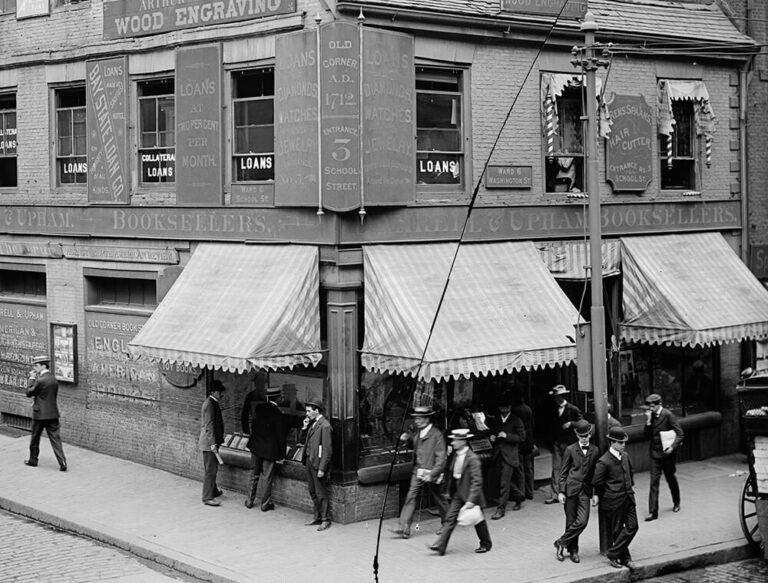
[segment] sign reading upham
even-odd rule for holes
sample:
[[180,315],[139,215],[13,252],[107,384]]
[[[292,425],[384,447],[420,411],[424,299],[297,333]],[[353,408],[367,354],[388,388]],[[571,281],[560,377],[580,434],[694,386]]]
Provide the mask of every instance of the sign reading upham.
[[296,12],[296,0],[114,0],[104,2],[104,39],[109,40],[150,35],[190,28],[229,23],[292,13]]
[[609,113],[613,122],[610,133],[606,140],[606,180],[611,184],[614,191],[644,191],[652,179],[653,173],[652,138],[653,134],[651,110],[642,96],[622,95],[615,95],[608,105]]

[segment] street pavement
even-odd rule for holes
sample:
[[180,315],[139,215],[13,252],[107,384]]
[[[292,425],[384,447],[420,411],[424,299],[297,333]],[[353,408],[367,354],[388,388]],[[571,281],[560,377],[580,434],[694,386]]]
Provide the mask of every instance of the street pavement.
[[537,490],[534,501],[526,501],[520,511],[508,511],[505,519],[489,522],[494,545],[491,552],[479,555],[472,552],[478,544],[473,529],[457,528],[443,558],[428,550],[439,521],[427,513],[421,513],[420,529],[409,540],[397,539],[389,531],[396,526],[396,518],[384,521],[378,556],[378,579],[374,578],[373,568],[378,520],[345,525],[336,524],[324,533],[303,525],[311,518],[307,513],[283,507],[268,513],[243,507],[243,494],[225,491],[221,507],[207,507],[200,502],[201,482],[66,444],[69,471],[62,474],[44,437],[39,468],[28,468],[22,463],[28,454],[28,435],[14,437],[0,434],[0,508],[96,539],[199,578],[215,582],[282,583],[310,579],[314,582],[346,581],[350,583],[377,582],[530,582],[569,583],[637,580],[675,571],[753,557],[739,526],[739,502],[747,468],[744,456],[734,455],[677,465],[682,495],[682,511],[673,514],[668,489],[662,481],[660,520],[644,523],[650,474],[635,475],[640,530],[631,547],[637,570],[613,569],[598,551],[597,512],[593,508],[590,523],[581,540],[581,564],[556,561],[553,544],[565,525],[561,504],[543,505],[544,493]]
[[738,561],[721,565],[716,565],[698,569],[694,569],[683,573],[662,576],[649,579],[646,583],[765,583],[768,579],[768,562],[762,559],[753,559],[749,560]]

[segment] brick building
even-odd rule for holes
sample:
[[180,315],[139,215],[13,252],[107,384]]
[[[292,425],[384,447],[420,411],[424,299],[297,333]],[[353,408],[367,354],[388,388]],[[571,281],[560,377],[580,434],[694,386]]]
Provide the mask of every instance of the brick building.
[[[479,430],[478,451],[486,445],[479,419],[494,412],[500,393],[514,388],[534,407],[541,467],[547,466],[549,388],[564,382],[575,402],[592,415],[591,386],[580,369],[575,325],[589,315],[586,264],[586,167],[582,126],[584,77],[571,63],[571,48],[583,44],[584,1],[560,5],[558,1],[525,2],[250,0],[246,2],[43,1],[19,3],[0,0],[0,294],[0,408],[5,422],[25,427],[30,417],[24,386],[32,355],[49,351],[55,360],[66,441],[192,477],[202,474],[196,439],[206,386],[216,377],[228,387],[222,403],[227,431],[223,485],[244,491],[249,463],[239,420],[245,395],[258,383],[281,388],[281,408],[298,424],[304,400],[323,400],[334,429],[333,516],[346,523],[379,513],[394,444],[409,406],[431,404],[444,428],[467,425]],[[738,441],[733,387],[756,339],[768,337],[768,294],[745,269],[747,225],[759,225],[759,203],[744,206],[746,74],[759,47],[715,4],[645,0],[590,0],[608,66],[598,72],[601,101],[600,177],[610,401],[626,425],[636,425],[643,396],[658,391],[682,417],[688,436],[682,456],[699,458],[735,450]],[[291,458],[281,468],[274,498],[280,503],[309,509],[301,465]],[[409,475],[407,450],[394,466],[395,481]],[[637,425],[629,428],[640,464],[645,447]],[[289,434],[289,459],[297,453],[295,426]],[[398,498],[392,495],[385,512],[397,513]]]

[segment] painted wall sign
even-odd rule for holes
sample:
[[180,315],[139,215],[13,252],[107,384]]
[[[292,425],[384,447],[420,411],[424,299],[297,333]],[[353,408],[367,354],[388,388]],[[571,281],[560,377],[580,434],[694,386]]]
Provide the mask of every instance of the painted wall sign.
[[296,0],[228,0],[224,1],[192,0],[114,0],[104,2],[103,15],[103,33],[106,40],[135,37],[162,33],[172,31],[256,19],[296,12]]
[[532,188],[532,166],[496,165],[488,165],[486,172],[486,188]]
[[28,376],[31,366],[32,359],[35,355],[49,354],[48,345],[48,331],[47,312],[46,307],[8,302],[0,302],[0,388],[26,390]]
[[166,264],[178,264],[179,260],[178,253],[175,249],[160,249],[129,247],[101,246],[91,245],[63,245],[61,248],[63,252],[63,256],[69,259],[106,261],[134,262]]
[[202,373],[202,368],[171,362],[162,362],[157,365],[160,373],[166,380],[170,384],[178,388],[189,388],[194,386]]
[[768,280],[768,245],[752,245],[750,249],[750,268],[756,277],[763,280]]
[[318,206],[318,114],[317,99],[318,95],[316,35],[314,31],[305,31],[279,36],[275,40],[276,47],[274,104],[275,110],[274,130],[275,134],[275,181],[274,196],[276,205],[303,206]]
[[17,0],[16,5],[16,15],[17,19],[49,15],[50,13],[50,0]]
[[128,89],[128,64],[127,57],[116,58],[86,62],[86,80],[87,97],[86,101],[87,125],[90,130],[87,135],[87,144],[88,161],[87,165],[88,201],[93,202],[127,203],[129,199],[130,179],[128,164],[128,154],[129,150],[127,124],[128,122],[126,93]]
[[614,94],[608,108],[613,122],[610,135],[606,139],[606,179],[611,185],[614,191],[645,191],[653,176],[653,167],[652,144],[653,139],[652,112],[642,96]]
[[559,13],[561,17],[570,18],[582,18],[585,14],[587,10],[587,0],[501,0],[501,8],[502,12],[506,12],[528,14],[538,14],[552,16],[557,16]]
[[365,29],[363,36],[363,52],[362,75],[363,175],[365,205],[402,205],[413,201],[415,195],[414,184],[415,150],[414,129],[415,118],[414,105],[415,69],[414,64],[414,41],[413,36],[385,31]]
[[176,49],[175,111],[176,121],[176,182],[177,204],[223,204],[221,139],[221,48],[219,44]]
[[63,251],[61,245],[54,243],[34,243],[14,241],[0,241],[0,255],[26,257],[38,257],[59,258],[63,257]]

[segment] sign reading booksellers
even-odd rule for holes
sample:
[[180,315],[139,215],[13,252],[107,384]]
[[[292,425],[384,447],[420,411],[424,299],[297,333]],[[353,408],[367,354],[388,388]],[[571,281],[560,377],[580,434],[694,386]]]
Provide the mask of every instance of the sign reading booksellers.
[[142,36],[204,26],[229,23],[292,13],[296,12],[296,0],[221,0],[217,1],[203,0],[114,0],[104,2],[103,14],[104,18],[104,39],[109,40]]

